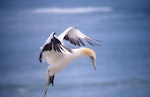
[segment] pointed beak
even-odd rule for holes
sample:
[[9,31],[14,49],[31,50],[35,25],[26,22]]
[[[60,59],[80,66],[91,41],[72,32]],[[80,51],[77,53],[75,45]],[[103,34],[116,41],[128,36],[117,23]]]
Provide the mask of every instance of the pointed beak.
[[96,59],[95,58],[90,56],[90,59],[93,65],[95,70],[96,70]]

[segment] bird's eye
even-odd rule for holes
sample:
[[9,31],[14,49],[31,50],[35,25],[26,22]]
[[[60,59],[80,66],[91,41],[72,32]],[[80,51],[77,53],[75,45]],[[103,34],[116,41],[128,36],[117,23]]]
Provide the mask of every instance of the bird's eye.
[[92,59],[94,59],[94,57],[92,56],[88,56]]

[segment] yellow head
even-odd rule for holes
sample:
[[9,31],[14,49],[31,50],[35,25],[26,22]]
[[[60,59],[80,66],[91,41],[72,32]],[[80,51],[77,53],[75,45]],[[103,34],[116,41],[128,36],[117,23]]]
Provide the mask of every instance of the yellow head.
[[93,64],[95,70],[96,68],[96,56],[95,52],[91,49],[87,48],[79,48],[81,49],[81,53],[82,53],[87,56],[89,56],[89,57]]

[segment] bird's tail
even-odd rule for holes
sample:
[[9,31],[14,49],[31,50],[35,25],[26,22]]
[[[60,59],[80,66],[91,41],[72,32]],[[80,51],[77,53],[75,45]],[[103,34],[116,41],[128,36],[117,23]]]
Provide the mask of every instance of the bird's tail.
[[48,88],[48,84],[46,82],[45,92],[44,97],[46,97],[46,95]]
[[54,85],[54,75],[49,77],[49,82],[46,83],[45,92],[44,97],[46,97],[46,94],[48,89],[48,85],[52,84],[53,87]]

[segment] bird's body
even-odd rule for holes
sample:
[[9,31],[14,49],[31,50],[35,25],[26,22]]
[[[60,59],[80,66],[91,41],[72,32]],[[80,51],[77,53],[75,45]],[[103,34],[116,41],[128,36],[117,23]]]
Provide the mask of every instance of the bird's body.
[[81,46],[81,45],[85,46],[81,39],[82,39],[86,40],[89,44],[94,45],[92,42],[92,39],[79,31],[77,28],[73,27],[70,27],[67,29],[62,33],[58,36],[57,37],[53,31],[52,33],[46,41],[44,45],[41,47],[41,51],[39,59],[40,62],[42,62],[46,61],[49,65],[47,69],[46,76],[46,84],[45,97],[46,95],[47,89],[49,84],[52,84],[53,87],[54,77],[54,75],[70,63],[74,60],[74,59],[79,58],[83,56],[88,56],[91,60],[95,69],[96,69],[96,61],[95,63],[96,56],[95,52],[91,49],[83,47],[75,49],[67,48],[69,47],[65,46],[63,41],[64,39],[70,41],[70,43],[74,44],[75,45]]
[[50,64],[49,69],[51,73],[49,74],[54,75],[55,75],[55,74],[66,66],[75,59],[83,56],[89,56],[85,54],[87,53],[83,51],[85,51],[88,50],[94,53],[92,50],[87,48],[82,47],[78,49],[72,49],[72,53],[68,53],[64,54],[65,53],[60,53],[53,51],[49,53],[46,52],[45,54],[46,58],[45,58],[48,64]]

